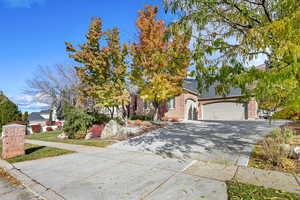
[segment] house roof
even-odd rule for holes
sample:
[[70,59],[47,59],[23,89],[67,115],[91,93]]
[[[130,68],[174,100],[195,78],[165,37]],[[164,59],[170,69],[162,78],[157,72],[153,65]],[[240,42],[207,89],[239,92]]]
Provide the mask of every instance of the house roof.
[[29,121],[45,121],[45,120],[40,114],[40,112],[34,112],[30,113],[29,117]]
[[199,93],[198,90],[198,81],[194,79],[185,79],[185,80],[182,86],[183,88],[189,91],[197,94]]
[[47,110],[43,110],[38,113],[42,114],[50,114],[51,110],[49,109]]
[[[199,94],[198,85],[198,81],[194,79],[186,79],[183,85],[183,88],[196,94]],[[207,89],[209,90],[205,90],[199,95],[199,99],[204,99],[219,98],[223,98],[223,96],[221,95],[217,95],[215,91],[215,87],[213,86],[211,86]],[[242,93],[240,88],[236,88],[232,87],[230,90],[230,93],[225,97],[230,97],[241,96],[242,94]]]
[[[215,89],[215,87],[213,86],[211,86],[207,89],[209,90],[204,90],[200,96],[199,95],[199,99],[207,99],[220,98],[224,98],[224,97],[224,96],[216,94]],[[228,93],[225,97],[232,97],[242,96],[242,93],[240,88],[236,88],[232,87],[230,89],[229,95]]]

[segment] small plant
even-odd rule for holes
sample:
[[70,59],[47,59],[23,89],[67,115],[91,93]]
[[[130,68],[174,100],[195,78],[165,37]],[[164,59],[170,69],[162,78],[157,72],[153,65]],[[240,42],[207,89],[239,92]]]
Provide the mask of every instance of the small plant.
[[269,136],[274,138],[279,136],[281,133],[281,129],[278,128],[274,129],[274,130],[270,132]]
[[284,166],[283,162],[288,158],[289,154],[281,148],[280,144],[282,144],[282,138],[280,137],[266,137],[262,143],[262,144],[264,155],[266,159],[267,160],[271,162],[273,166],[275,166],[284,167]]
[[47,127],[46,130],[48,132],[52,132],[53,131],[52,127]]
[[135,124],[139,126],[142,125],[142,121],[141,120],[137,120],[136,119]]
[[282,137],[284,138],[284,142],[287,144],[290,144],[292,141],[294,137],[294,131],[292,129],[288,128],[283,128],[281,131]]
[[167,116],[164,116],[164,118],[163,116],[161,120],[164,121],[168,121],[169,120]]
[[125,121],[121,118],[119,117],[117,117],[113,119],[117,122],[117,123],[121,125],[125,125]]
[[142,126],[149,127],[153,125],[151,122],[145,121],[141,123]]
[[33,134],[34,133],[40,133],[42,129],[41,125],[37,124],[39,125],[33,125],[31,126]]
[[74,134],[74,138],[77,139],[81,139],[85,138],[86,134],[87,134],[86,131],[80,130],[82,131],[78,131]]
[[179,122],[179,118],[177,117],[173,117],[169,119],[171,120],[169,121],[174,122]]

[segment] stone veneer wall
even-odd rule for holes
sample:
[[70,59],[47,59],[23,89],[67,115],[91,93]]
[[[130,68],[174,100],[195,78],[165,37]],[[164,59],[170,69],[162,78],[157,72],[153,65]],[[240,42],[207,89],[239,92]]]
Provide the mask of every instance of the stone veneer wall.
[[22,125],[12,124],[13,125],[9,125],[3,126],[2,145],[2,158],[5,159],[11,158],[25,154],[24,144],[25,142],[26,126]]
[[258,109],[258,105],[256,100],[254,99],[256,98],[251,98],[251,99],[248,103],[248,119],[250,120],[254,120],[259,118],[258,115],[257,111]]

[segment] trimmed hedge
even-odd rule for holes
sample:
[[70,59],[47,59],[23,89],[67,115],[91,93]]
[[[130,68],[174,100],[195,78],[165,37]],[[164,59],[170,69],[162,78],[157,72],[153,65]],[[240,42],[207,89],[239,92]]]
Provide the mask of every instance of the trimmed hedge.
[[153,121],[153,116],[149,115],[135,115],[131,117],[131,120],[136,120],[149,121]]

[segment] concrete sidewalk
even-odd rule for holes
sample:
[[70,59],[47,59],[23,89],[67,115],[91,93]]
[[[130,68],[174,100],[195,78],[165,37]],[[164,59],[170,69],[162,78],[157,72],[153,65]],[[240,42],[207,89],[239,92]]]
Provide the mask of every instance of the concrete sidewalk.
[[38,183],[38,185],[34,185],[33,190],[47,199],[64,199],[79,200],[92,199],[112,200],[116,199],[129,200],[158,200],[162,199],[171,200],[179,200],[183,199],[192,200],[197,200],[201,197],[208,200],[227,200],[227,192],[226,183],[219,181],[205,178],[183,173],[194,162],[190,160],[166,159],[151,153],[128,152],[111,149],[87,147],[72,145],[34,141],[27,141],[25,142],[62,148],[65,145],[66,149],[74,150],[80,152],[72,154],[32,161],[23,162],[14,164],[10,172],[18,177],[18,173],[22,175],[21,180],[29,176],[32,182]]
[[[6,168],[15,176],[34,190],[34,191],[47,199],[92,199],[99,199],[108,200],[112,199],[145,200],[158,200],[162,199],[171,200],[179,200],[183,199],[192,200],[196,199],[219,200],[227,200],[227,188],[225,182],[227,180],[232,180],[279,189],[295,193],[299,193],[299,181],[294,175],[251,168],[241,167],[233,165],[225,165],[201,161],[172,159],[159,156],[152,153],[147,153],[123,151],[110,148],[98,148],[60,143],[33,141],[26,142],[36,144],[68,149],[79,152],[68,155],[18,163],[13,166],[6,163]],[[0,162],[0,166],[5,164]]]
[[0,177],[0,199],[3,200],[39,200],[39,197],[29,191],[22,185],[17,185],[12,183],[8,180],[4,178]]

